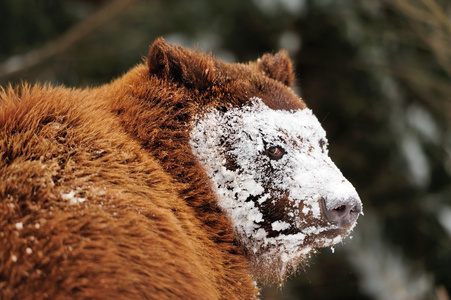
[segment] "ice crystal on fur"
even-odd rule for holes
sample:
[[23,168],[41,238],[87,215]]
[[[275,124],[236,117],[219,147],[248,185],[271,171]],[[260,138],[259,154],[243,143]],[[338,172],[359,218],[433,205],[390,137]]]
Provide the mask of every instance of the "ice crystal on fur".
[[[327,198],[326,207],[334,207],[337,201],[353,198],[358,199],[358,195],[353,187],[344,177],[328,156],[325,132],[316,118],[309,109],[293,111],[273,110],[266,106],[260,98],[252,98],[250,106],[231,109],[225,113],[213,110],[198,118],[191,136],[192,150],[206,169],[218,197],[219,205],[230,217],[240,241],[246,250],[257,272],[262,272],[264,277],[269,277],[281,281],[305,259],[314,248],[330,246],[340,241],[345,234],[326,234],[337,228],[322,218],[320,201]],[[270,149],[277,149],[278,156],[275,160],[269,153]]]

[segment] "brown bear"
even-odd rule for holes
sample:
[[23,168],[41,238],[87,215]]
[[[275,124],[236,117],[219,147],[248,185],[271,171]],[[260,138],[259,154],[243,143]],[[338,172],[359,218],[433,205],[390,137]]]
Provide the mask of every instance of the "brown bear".
[[325,133],[318,121],[304,103],[291,89],[294,79],[291,62],[286,52],[265,55],[259,60],[245,64],[227,64],[208,55],[171,45],[158,38],[151,47],[147,60],[113,82],[96,88],[74,89],[44,85],[8,87],[0,91],[0,299],[253,299],[259,296],[256,282],[282,282],[320,247],[328,247],[342,240],[353,228],[362,207],[357,192],[328,157]]

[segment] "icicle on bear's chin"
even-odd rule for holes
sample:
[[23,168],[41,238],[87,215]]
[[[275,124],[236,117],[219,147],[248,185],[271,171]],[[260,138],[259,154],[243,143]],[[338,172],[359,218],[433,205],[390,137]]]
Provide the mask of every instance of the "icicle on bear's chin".
[[[231,219],[238,239],[248,255],[253,267],[255,276],[266,280],[279,282],[283,280],[311,255],[315,248],[331,246],[340,241],[353,227],[355,220],[350,218],[342,222],[339,208],[353,206],[355,215],[361,212],[361,204],[357,193],[328,156],[326,133],[310,109],[292,111],[272,110],[259,98],[251,98],[249,106],[233,108],[225,112],[210,110],[195,121],[191,135],[191,144],[193,153],[206,170],[218,199],[218,204]],[[352,198],[352,204],[340,205],[346,201]]]

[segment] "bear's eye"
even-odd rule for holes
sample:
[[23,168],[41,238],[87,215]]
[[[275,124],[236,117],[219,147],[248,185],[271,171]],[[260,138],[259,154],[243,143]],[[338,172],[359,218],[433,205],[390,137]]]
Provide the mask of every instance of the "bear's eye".
[[274,146],[267,149],[266,152],[270,159],[274,160],[278,160],[282,158],[285,153],[285,150],[282,148],[278,146]]

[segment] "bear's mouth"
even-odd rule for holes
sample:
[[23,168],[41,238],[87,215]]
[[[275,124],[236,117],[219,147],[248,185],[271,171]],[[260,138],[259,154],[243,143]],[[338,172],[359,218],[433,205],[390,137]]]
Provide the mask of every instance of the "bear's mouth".
[[[260,195],[251,195],[246,199],[246,203],[252,202],[258,210],[263,216],[260,221],[255,223],[256,228],[260,228],[264,230],[267,238],[276,238],[280,236],[294,236],[301,234],[309,238],[310,242],[305,244],[315,244],[314,239],[327,239],[334,240],[338,238],[344,238],[353,228],[355,221],[338,223],[328,217],[325,202],[323,199],[315,201],[315,208],[312,207],[312,203],[301,205],[301,207],[292,207],[293,200],[289,197],[290,193],[286,191],[280,195],[275,196],[270,193],[264,193]],[[337,214],[340,218],[340,214],[344,215],[342,206],[328,214]],[[260,202],[264,195],[272,195],[263,203]],[[360,214],[360,210],[356,211],[352,213]]]

